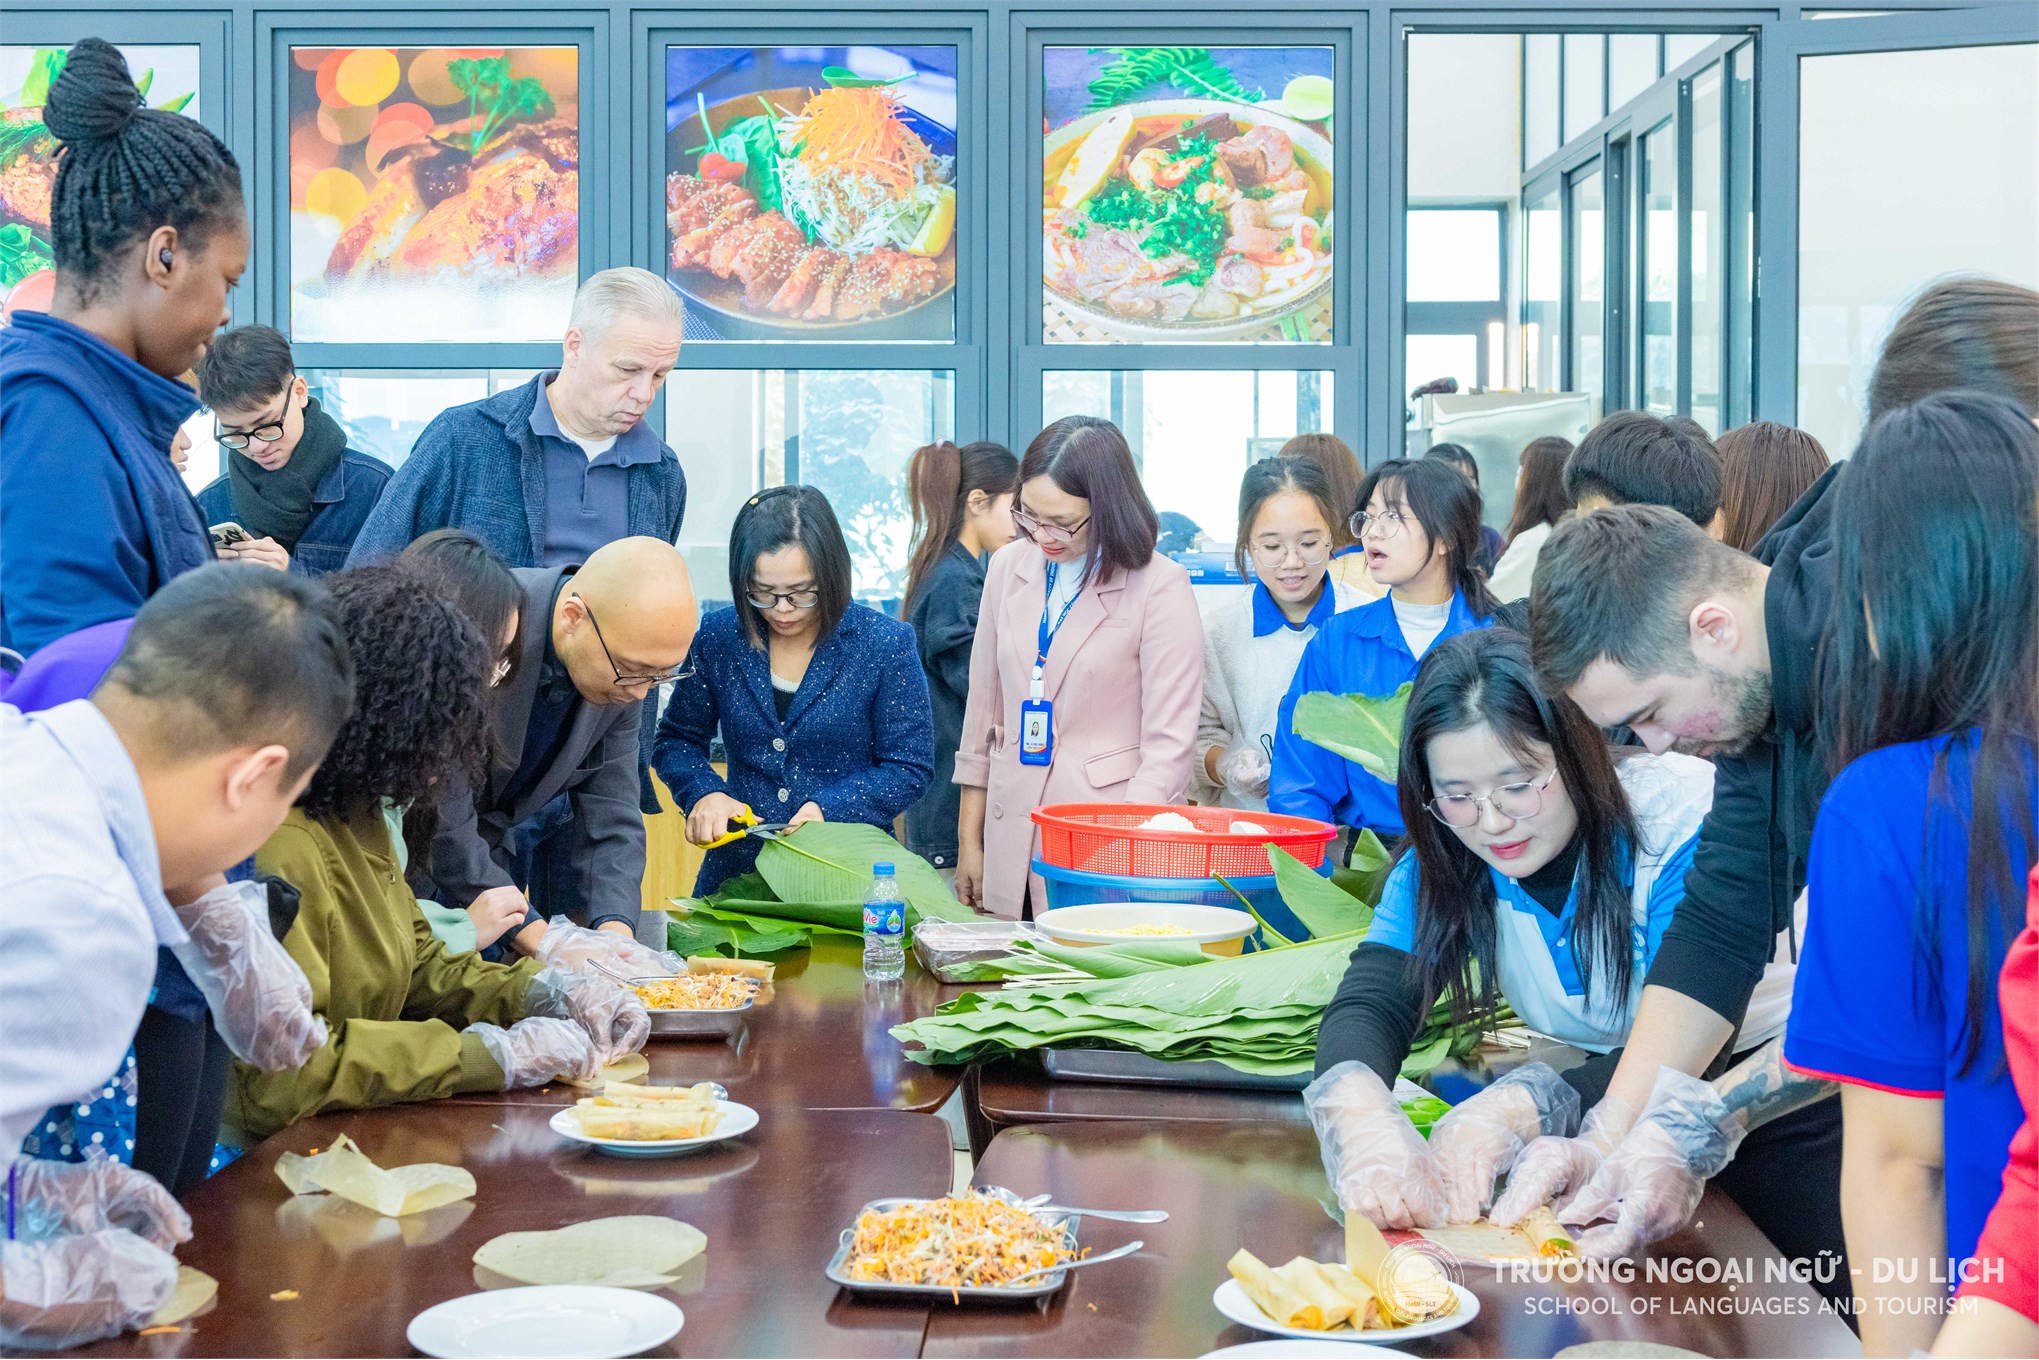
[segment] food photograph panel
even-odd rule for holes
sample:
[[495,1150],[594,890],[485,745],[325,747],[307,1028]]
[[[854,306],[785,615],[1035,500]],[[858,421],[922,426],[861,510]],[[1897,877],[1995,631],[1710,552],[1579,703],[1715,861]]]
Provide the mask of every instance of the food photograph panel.
[[579,275],[579,51],[572,46],[498,48],[292,48],[289,78],[291,337],[298,342],[554,342],[565,327]]
[[[51,200],[58,167],[57,144],[42,120],[48,91],[65,64],[67,47],[0,46],[0,325],[18,309],[48,311],[54,296],[54,261],[50,240]],[[146,106],[199,118],[200,47],[181,45],[125,45],[120,48]]]
[[1046,343],[1330,343],[1332,338],[1334,49],[1327,47],[1050,47],[1043,52],[1043,338]]
[[731,48],[667,48],[666,157],[666,275],[689,301],[686,338],[730,341],[947,342],[956,338],[958,49],[953,46],[823,46]]

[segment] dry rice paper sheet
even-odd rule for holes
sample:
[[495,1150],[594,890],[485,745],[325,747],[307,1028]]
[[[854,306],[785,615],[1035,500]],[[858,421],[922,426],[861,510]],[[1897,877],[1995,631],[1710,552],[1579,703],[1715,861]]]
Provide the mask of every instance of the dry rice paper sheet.
[[401,1217],[473,1197],[477,1186],[471,1174],[461,1167],[425,1162],[385,1170],[363,1154],[347,1135],[341,1134],[327,1150],[308,1156],[285,1152],[277,1161],[277,1175],[295,1195],[325,1191],[389,1217]]
[[172,1293],[144,1325],[148,1327],[171,1326],[181,1323],[210,1306],[218,1294],[218,1281],[211,1276],[190,1266],[180,1266]]
[[629,1083],[641,1080],[650,1074],[648,1060],[641,1052],[626,1054],[598,1070],[593,1077],[584,1081],[562,1076],[559,1079],[563,1085],[585,1090],[598,1090],[610,1083]]
[[595,1219],[552,1231],[507,1233],[484,1244],[474,1253],[474,1265],[514,1283],[532,1285],[594,1285],[627,1288],[658,1288],[672,1283],[680,1266],[704,1252],[708,1240],[700,1230],[685,1222],[660,1216],[638,1215]]

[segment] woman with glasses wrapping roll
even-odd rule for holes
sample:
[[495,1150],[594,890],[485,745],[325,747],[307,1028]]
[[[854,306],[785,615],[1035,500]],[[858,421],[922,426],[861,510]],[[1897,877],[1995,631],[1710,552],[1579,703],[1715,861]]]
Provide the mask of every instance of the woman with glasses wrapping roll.
[[1318,465],[1298,457],[1273,457],[1254,463],[1242,481],[1235,561],[1243,577],[1251,566],[1252,590],[1213,611],[1205,624],[1204,694],[1192,791],[1199,803],[1251,810],[1265,809],[1277,711],[1308,642],[1334,614],[1366,603],[1367,595],[1328,577],[1339,517],[1328,482]]
[[[761,823],[862,822],[885,830],[924,793],[934,769],[934,733],[928,689],[911,626],[854,601],[851,556],[832,508],[819,489],[799,485],[772,488],[750,498],[735,520],[729,544],[730,589],[736,604],[704,618],[690,655],[691,673],[678,679],[656,735],[651,763],[687,816],[686,835],[695,845],[710,845],[740,827],[746,815]],[[746,837],[710,850],[696,880],[695,895],[709,894],[755,864],[758,842]],[[709,745],[719,728],[727,755],[726,778],[710,764]]]
[[1191,774],[1202,693],[1203,631],[1185,569],[1156,552],[1159,524],[1123,434],[1107,420],[1071,415],[1048,426],[1028,445],[1013,516],[1021,536],[994,555],[988,571],[971,662],[970,692],[954,779],[962,788],[956,892],[961,901],[1007,919],[1046,909],[1045,886],[1029,869],[1037,844],[1031,809],[1059,803],[1175,803],[1183,800]]
[[[1495,1204],[1496,1183],[1531,1139],[1569,1132],[1600,1098],[1625,1039],[1656,947],[1680,902],[1699,827],[1712,804],[1714,767],[1692,756],[1611,750],[1601,732],[1570,699],[1544,697],[1534,680],[1526,641],[1511,630],[1492,628],[1438,643],[1419,669],[1401,740],[1397,794],[1409,835],[1385,882],[1377,913],[1324,1017],[1318,1038],[1317,1078],[1305,1096],[1340,1203],[1387,1228],[1520,1219]],[[1425,1142],[1391,1091],[1426,1014],[1442,997],[1460,1022],[1485,1018],[1506,1004],[1533,1030],[1596,1056],[1560,1075],[1541,1061],[1519,1066],[1439,1119]],[[1764,1149],[1772,1174],[1723,1185],[1742,1205],[1774,1237],[1782,1220],[1808,1217],[1806,1200],[1837,1171],[1838,1140],[1795,1136]],[[1744,1030],[1742,1044],[1754,1048],[1782,1029],[1782,1014],[1767,1006],[1768,1026]],[[1774,1170],[1781,1163],[1798,1167],[1803,1193],[1780,1192]],[[1790,969],[1774,967],[1764,986],[1788,994]]]

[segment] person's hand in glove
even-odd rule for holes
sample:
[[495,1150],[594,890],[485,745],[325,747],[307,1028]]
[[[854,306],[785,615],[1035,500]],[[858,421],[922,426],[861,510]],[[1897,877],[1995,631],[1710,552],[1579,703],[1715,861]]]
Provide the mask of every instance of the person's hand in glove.
[[269,916],[267,884],[254,881],[223,883],[173,909],[190,936],[172,951],[206,999],[216,1027],[234,1056],[267,1073],[301,1067],[328,1041],[327,1023],[312,1011],[312,988],[301,968],[272,933]]
[[629,935],[577,926],[566,916],[553,916],[532,955],[546,966],[615,983],[646,976],[673,976],[685,970],[685,960],[675,952],[650,949]]
[[1677,1231],[1691,1219],[1708,1180],[1728,1164],[1746,1134],[1744,1116],[1728,1111],[1713,1084],[1669,1067],[1661,1070],[1643,1114],[1567,1207],[1566,1220],[1581,1224],[1613,1219],[1580,1234],[1577,1245],[1583,1255],[1601,1260],[1637,1256],[1650,1244]]
[[40,1350],[62,1349],[141,1327],[171,1297],[179,1267],[170,1253],[123,1228],[103,1228],[89,1233],[0,1243],[0,1343],[13,1348]]
[[1515,1069],[1454,1107],[1433,1125],[1428,1143],[1444,1198],[1445,1222],[1466,1223],[1479,1219],[1493,1202],[1496,1178],[1512,1168],[1525,1145],[1542,1135],[1560,1135],[1570,1132],[1577,1120],[1578,1094],[1546,1063],[1532,1062]]
[[1588,1112],[1577,1137],[1540,1136],[1522,1150],[1510,1172],[1508,1186],[1494,1204],[1488,1218],[1497,1225],[1513,1227],[1537,1209],[1551,1204],[1560,1218],[1569,1221],[1570,1198],[1583,1189],[1634,1122],[1636,1111],[1623,1103],[1604,1098]]
[[462,1032],[476,1034],[504,1073],[504,1090],[535,1087],[560,1077],[569,1077],[579,1081],[591,1081],[603,1062],[588,1034],[571,1020],[533,1016],[519,1021],[507,1029],[486,1023],[471,1024]]
[[95,1150],[79,1163],[61,1163],[33,1157],[18,1157],[11,1171],[18,1236],[30,1238],[87,1234],[109,1227],[126,1229],[166,1251],[191,1238],[191,1223],[187,1212],[158,1180]]
[[580,1025],[592,1040],[602,1064],[641,1048],[650,1035],[649,1014],[635,991],[623,985],[549,966],[535,976],[526,999],[529,1014],[569,1019]]
[[1343,1210],[1363,1214],[1381,1229],[1438,1226],[1444,1222],[1444,1203],[1430,1149],[1392,1093],[1372,1069],[1357,1061],[1346,1061],[1323,1073],[1304,1092],[1305,1106],[1317,1134],[1326,1174]]
[[1269,788],[1271,765],[1269,758],[1257,745],[1236,749],[1225,756],[1220,763],[1220,770],[1225,786],[1235,792],[1250,796],[1264,796]]

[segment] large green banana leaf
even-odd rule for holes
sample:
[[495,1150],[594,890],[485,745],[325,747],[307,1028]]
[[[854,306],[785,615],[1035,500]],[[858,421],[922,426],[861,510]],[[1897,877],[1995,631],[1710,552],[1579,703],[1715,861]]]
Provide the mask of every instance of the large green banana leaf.
[[783,838],[762,842],[756,868],[780,903],[860,903],[871,882],[874,864],[890,861],[907,906],[908,924],[927,918],[962,921],[978,919],[974,913],[955,899],[937,872],[926,860],[908,851],[884,831],[859,823],[809,822]]
[[1396,783],[1402,729],[1413,682],[1406,682],[1391,695],[1380,697],[1313,692],[1300,696],[1293,711],[1292,727],[1295,734],[1357,763],[1388,784]]

